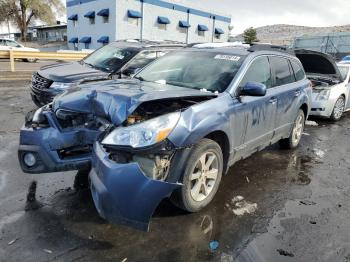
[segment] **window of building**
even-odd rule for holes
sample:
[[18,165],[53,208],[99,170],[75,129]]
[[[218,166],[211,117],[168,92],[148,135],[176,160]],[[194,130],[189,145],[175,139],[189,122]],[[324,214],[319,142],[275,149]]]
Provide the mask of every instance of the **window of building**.
[[215,34],[215,39],[221,39],[221,34]]
[[139,24],[139,19],[137,18],[128,17],[128,23],[132,25],[138,26]]
[[109,16],[102,16],[102,22],[105,23],[109,23]]
[[291,83],[295,81],[293,71],[292,73],[287,59],[282,57],[272,56],[273,57],[269,57],[270,62],[273,75],[274,75],[274,86],[278,86],[285,85]]
[[186,34],[188,30],[188,28],[179,27],[178,30],[181,34],[182,33]]
[[90,16],[89,21],[91,25],[94,24],[95,24],[95,17],[91,17]]
[[89,49],[89,47],[90,43],[84,43],[85,49]]
[[201,36],[203,36],[204,38],[205,34],[205,31],[198,31],[198,35]]
[[158,28],[161,30],[166,30],[167,28],[167,24],[158,24]]
[[77,20],[72,20],[73,26],[74,27],[78,26],[77,25]]
[[240,87],[242,87],[246,85],[246,83],[250,82],[254,82],[264,84],[267,88],[271,88],[272,86],[272,80],[270,67],[268,59],[265,55],[264,57],[259,57],[254,60],[248,69],[243,78],[239,86]]

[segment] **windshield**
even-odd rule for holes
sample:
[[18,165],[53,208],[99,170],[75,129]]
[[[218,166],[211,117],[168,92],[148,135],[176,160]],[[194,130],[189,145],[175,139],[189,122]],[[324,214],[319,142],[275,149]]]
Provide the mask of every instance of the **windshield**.
[[84,59],[83,62],[97,69],[108,72],[113,72],[119,69],[135,55],[138,51],[132,48],[119,48],[113,45],[107,45],[97,50]]
[[218,52],[198,51],[179,51],[177,52],[173,52],[157,60],[148,66],[134,77],[143,81],[156,82],[162,84],[168,84],[187,88],[198,89],[205,89],[214,92],[224,92],[235,76],[244,60],[244,57],[237,55],[217,53]]
[[338,67],[340,72],[343,80],[345,80],[347,77],[349,71],[349,67],[339,66]]

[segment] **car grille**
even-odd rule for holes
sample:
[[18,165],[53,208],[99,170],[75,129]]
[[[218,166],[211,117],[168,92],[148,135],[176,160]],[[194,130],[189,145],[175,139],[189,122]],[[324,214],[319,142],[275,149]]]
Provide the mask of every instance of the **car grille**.
[[34,73],[32,76],[32,86],[34,89],[38,89],[40,90],[49,88],[53,81],[45,78],[41,76],[37,73]]

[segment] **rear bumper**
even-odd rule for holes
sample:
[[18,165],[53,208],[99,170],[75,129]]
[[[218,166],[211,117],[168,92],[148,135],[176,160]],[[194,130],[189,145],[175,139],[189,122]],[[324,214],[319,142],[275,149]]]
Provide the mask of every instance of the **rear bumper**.
[[151,217],[154,211],[162,199],[168,197],[173,191],[182,186],[177,183],[171,183],[149,179],[142,171],[137,163],[118,164],[109,159],[107,154],[97,141],[94,145],[92,160],[92,169],[90,172],[91,190],[93,199],[97,210],[100,216],[113,223],[125,225],[141,230],[148,231]]
[[[82,129],[66,131],[61,131],[55,123],[53,116],[49,113],[45,113],[46,116],[49,121],[49,127],[34,129],[30,127],[22,126],[20,133],[20,141],[18,151],[18,156],[21,168],[26,173],[42,173],[62,171],[75,170],[86,168],[89,168],[91,161],[91,153],[84,154],[63,158],[59,154],[59,150],[76,146],[93,144],[100,132],[87,129]],[[36,158],[36,164],[29,168],[24,162],[24,155],[27,153],[32,153]]]

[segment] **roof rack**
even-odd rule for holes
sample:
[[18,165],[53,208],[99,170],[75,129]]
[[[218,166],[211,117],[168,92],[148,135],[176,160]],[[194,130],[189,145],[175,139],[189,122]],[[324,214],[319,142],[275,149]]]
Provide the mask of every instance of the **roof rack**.
[[290,54],[292,54],[293,53],[291,49],[286,46],[275,45],[269,44],[264,44],[255,43],[251,44],[250,48],[246,49],[250,52],[263,51],[273,51],[284,52]]

